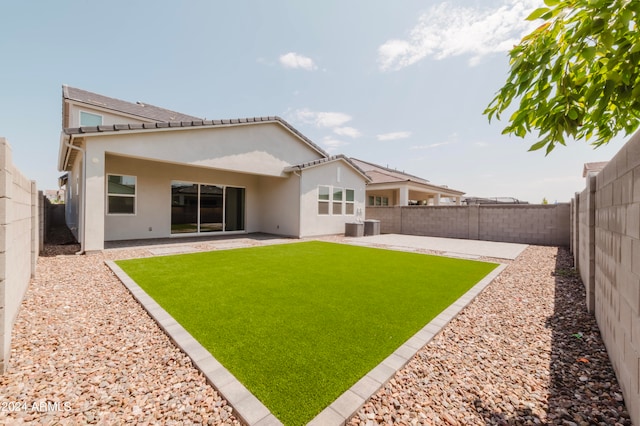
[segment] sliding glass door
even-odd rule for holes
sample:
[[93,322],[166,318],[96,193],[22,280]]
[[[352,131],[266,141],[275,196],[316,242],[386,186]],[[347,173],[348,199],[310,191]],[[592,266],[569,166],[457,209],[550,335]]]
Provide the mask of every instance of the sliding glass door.
[[200,232],[208,232],[223,231],[223,223],[224,219],[223,214],[223,196],[224,188],[222,187],[210,185],[200,185]]
[[237,231],[244,231],[245,188],[242,188],[200,184],[176,181],[171,182],[171,234]]
[[198,232],[198,219],[199,193],[197,184],[178,182],[172,182],[171,191],[172,189],[171,224],[171,234],[184,233],[194,233]]
[[226,187],[225,196],[225,231],[240,231],[245,229],[244,219],[245,201],[245,188]]

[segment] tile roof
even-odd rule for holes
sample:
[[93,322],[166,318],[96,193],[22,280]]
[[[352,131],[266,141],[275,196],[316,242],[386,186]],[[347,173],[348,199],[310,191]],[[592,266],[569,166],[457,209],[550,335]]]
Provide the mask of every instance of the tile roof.
[[426,188],[434,189],[448,193],[459,194],[464,194],[464,192],[445,186],[432,184],[427,180],[414,175],[409,174],[354,158],[351,158],[354,164],[358,166],[371,179],[370,184],[398,183],[405,182],[410,182],[422,185]]
[[420,177],[378,165],[354,158],[350,158],[358,167],[366,172],[372,179],[372,183],[381,183],[394,182],[409,181],[427,184],[429,184],[429,181]]
[[336,155],[300,164],[287,167],[284,170],[290,172],[296,170],[301,170],[312,167],[331,162],[339,160],[345,161],[364,177],[368,180],[372,179],[350,158],[342,154],[338,154],[340,155]]
[[185,121],[202,120],[202,118],[188,115],[140,102],[133,103],[105,96],[65,85],[63,85],[63,98],[105,109],[128,114],[155,121],[162,122],[176,122]]

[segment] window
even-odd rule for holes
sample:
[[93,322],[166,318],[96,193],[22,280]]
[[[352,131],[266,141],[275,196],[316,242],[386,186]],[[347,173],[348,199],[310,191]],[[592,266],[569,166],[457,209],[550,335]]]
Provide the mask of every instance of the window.
[[330,191],[330,187],[326,186],[318,186],[318,214],[325,215],[329,215],[329,203],[330,199],[329,197]]
[[136,176],[114,175],[107,175],[107,214],[135,214],[136,182]]
[[354,204],[355,192],[353,189],[346,189],[346,193],[345,214],[348,215],[353,215],[355,210],[354,208]]
[[371,206],[389,206],[388,197],[380,196],[368,196],[368,205]]
[[103,117],[100,115],[87,112],[83,111],[80,111],[80,126],[98,126],[103,124]]
[[355,215],[355,190],[329,186],[318,186],[318,215],[331,215],[335,216],[348,215]]
[[335,215],[342,215],[343,213],[343,204],[344,192],[342,188],[338,188],[334,187],[333,190],[333,195],[332,199],[333,203],[332,214]]
[[245,226],[245,188],[193,183],[187,182],[171,181],[171,234],[200,233],[234,231],[243,231]]

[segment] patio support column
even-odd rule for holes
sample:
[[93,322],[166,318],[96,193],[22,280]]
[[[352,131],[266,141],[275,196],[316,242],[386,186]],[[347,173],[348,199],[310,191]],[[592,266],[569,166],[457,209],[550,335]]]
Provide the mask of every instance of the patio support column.
[[86,155],[86,175],[85,180],[86,188],[85,195],[86,199],[79,202],[85,202],[85,221],[84,225],[85,251],[91,251],[102,250],[104,246],[105,201],[105,156],[103,150],[93,149],[90,143]]
[[399,205],[402,206],[408,206],[409,202],[409,189],[406,187],[401,187],[399,190]]
[[439,206],[440,205],[440,201],[441,195],[440,193],[436,193],[434,197],[434,204],[435,206]]
[[455,204],[459,206],[461,205],[461,198],[462,197],[458,196],[456,197],[455,198]]

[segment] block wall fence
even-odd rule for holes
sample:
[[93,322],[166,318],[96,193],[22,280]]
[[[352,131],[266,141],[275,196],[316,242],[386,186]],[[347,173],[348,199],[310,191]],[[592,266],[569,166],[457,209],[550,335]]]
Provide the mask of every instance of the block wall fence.
[[594,312],[611,361],[623,391],[626,404],[634,424],[640,425],[640,133],[636,133],[597,176],[589,177],[584,190],[576,195],[572,203],[572,246],[575,264],[585,286],[588,310]]
[[36,264],[40,245],[38,213],[38,194],[35,182],[28,179],[13,165],[11,149],[5,138],[0,138],[0,325],[0,373],[4,373],[7,368],[11,352],[11,331],[23,298],[31,279],[35,274]]
[[418,206],[366,207],[366,219],[381,220],[381,232],[412,235],[508,242],[542,245],[570,246],[570,203],[548,205],[483,205],[461,206]]

